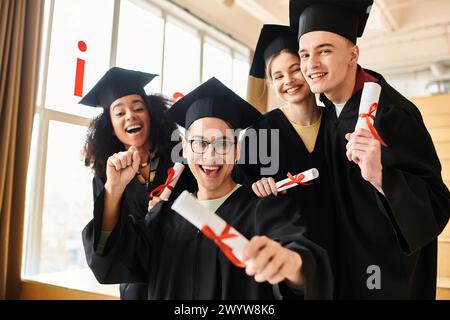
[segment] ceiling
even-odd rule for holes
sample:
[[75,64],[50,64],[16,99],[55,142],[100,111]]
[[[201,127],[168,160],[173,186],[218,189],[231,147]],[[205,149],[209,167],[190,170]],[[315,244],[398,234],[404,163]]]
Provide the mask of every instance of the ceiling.
[[[358,42],[361,52],[360,62],[364,65],[385,73],[398,73],[424,70],[433,65],[439,67],[432,70],[446,72],[450,65],[450,0],[374,0],[375,4],[371,12],[364,35]],[[175,3],[252,48],[255,46],[261,25],[265,23],[288,24],[288,0],[171,0]]]

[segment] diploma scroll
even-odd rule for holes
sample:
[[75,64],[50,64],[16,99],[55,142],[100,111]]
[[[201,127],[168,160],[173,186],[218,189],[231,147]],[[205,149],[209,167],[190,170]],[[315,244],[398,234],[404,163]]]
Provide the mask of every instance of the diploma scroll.
[[150,198],[157,197],[161,198],[162,200],[167,201],[169,198],[178,180],[184,169],[184,165],[180,163],[174,163],[176,164],[167,171],[168,175],[165,183],[164,184],[157,187],[150,192]]
[[364,85],[359,108],[359,114],[357,123],[355,127],[355,131],[360,128],[363,128],[370,131],[376,140],[377,139],[383,147],[387,147],[387,145],[380,136],[374,126],[374,122],[375,118],[381,91],[381,86],[374,82],[365,82]]
[[294,187],[298,185],[305,184],[310,181],[319,177],[319,171],[315,168],[313,168],[296,175],[290,175],[288,172],[288,178],[285,179],[276,183],[277,190],[278,192],[286,190]]
[[374,82],[365,82],[364,85],[361,97],[359,109],[359,115],[357,123],[355,127],[355,131],[360,128],[363,128],[367,130],[370,130],[367,124],[367,117],[363,117],[360,115],[370,115],[369,120],[372,124],[375,118],[376,112],[376,107],[372,107],[375,105],[377,106],[378,104],[381,91],[381,86]]
[[209,238],[215,242],[228,259],[234,264],[239,267],[245,267],[245,263],[243,261],[243,251],[245,247],[249,242],[245,237],[240,234],[237,230],[230,226],[221,218],[216,214],[210,211],[200,203],[187,191],[183,191],[179,197],[173,202],[172,209],[178,213],[200,230]]
[[185,166],[181,163],[176,162],[173,167],[173,173],[174,171],[173,178],[172,176],[170,180],[168,176],[168,183],[164,188],[162,192],[159,197],[163,200],[166,201],[168,200],[177,182],[183,171]]

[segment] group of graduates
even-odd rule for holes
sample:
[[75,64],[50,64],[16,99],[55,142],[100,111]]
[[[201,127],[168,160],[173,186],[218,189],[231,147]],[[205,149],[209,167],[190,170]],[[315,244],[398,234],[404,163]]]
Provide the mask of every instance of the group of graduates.
[[[447,224],[450,212],[450,194],[441,177],[441,166],[431,139],[416,106],[391,87],[380,74],[358,65],[359,49],[355,42],[363,33],[373,0],[290,0],[290,26],[263,25],[249,75],[267,83],[283,104],[265,115],[213,77],[173,103],[160,95],[147,95],[143,89],[156,75],[114,67],[109,70],[79,103],[103,108],[103,113],[93,120],[87,134],[85,164],[93,168],[94,216],[82,233],[87,262],[100,284],[120,283],[121,299],[434,299],[436,290],[437,238]],[[236,266],[216,243],[171,208],[173,202],[184,189],[190,191],[200,203],[223,219],[250,241],[245,248],[241,266]],[[263,175],[265,163],[248,161],[254,149],[249,147],[250,134],[238,135],[241,129],[258,133],[276,131],[276,139],[265,141],[262,136],[257,136],[258,151],[263,146],[276,153],[278,169],[273,175]],[[365,82],[375,82],[382,88],[375,115],[367,115],[370,130],[354,128],[358,119],[362,90]],[[167,183],[168,173],[175,162],[174,151],[181,142],[181,155],[187,164],[169,199],[160,199],[153,190]],[[319,177],[307,184],[292,176],[311,168],[318,169]],[[276,182],[287,177],[298,186],[279,192]],[[177,141],[170,140],[177,125],[185,129]],[[316,105],[317,94],[325,107]],[[370,280],[374,269],[378,274]]]

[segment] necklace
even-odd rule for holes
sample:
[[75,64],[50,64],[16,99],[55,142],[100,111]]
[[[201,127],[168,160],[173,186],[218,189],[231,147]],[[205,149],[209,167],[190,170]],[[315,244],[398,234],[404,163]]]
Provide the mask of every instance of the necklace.
[[[153,165],[155,161],[154,160],[156,157],[156,150],[152,152],[149,151],[148,157],[147,160],[146,165],[142,165],[141,163],[140,168],[136,173],[136,176],[138,180],[141,184],[146,186],[147,190],[148,189],[149,183],[153,182],[155,176],[156,170]],[[142,175],[141,170],[141,168],[145,167],[146,166],[148,167],[147,177],[146,178]]]

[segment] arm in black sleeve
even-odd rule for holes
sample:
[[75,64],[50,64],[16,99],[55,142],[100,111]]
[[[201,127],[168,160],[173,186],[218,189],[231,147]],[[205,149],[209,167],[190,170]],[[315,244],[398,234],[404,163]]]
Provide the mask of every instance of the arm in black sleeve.
[[382,148],[382,187],[385,197],[378,193],[378,205],[382,212],[390,218],[402,249],[406,254],[410,254],[430,243],[441,233],[448,221],[450,213],[450,194],[441,177],[441,166],[431,138],[416,107],[409,102],[409,105],[388,107],[383,108],[379,122],[380,133],[388,144],[389,148]]
[[[304,219],[299,211],[289,198],[285,196],[271,196],[260,199],[256,208],[255,221],[257,234],[265,235],[273,240],[277,241],[283,246],[298,253],[301,257],[302,261],[302,271],[305,278],[304,295],[305,299],[331,299],[333,294],[333,278],[330,264],[327,252],[319,246],[306,238],[306,228]],[[291,298],[302,291],[294,290],[284,283],[281,283],[278,288],[283,298]]]

